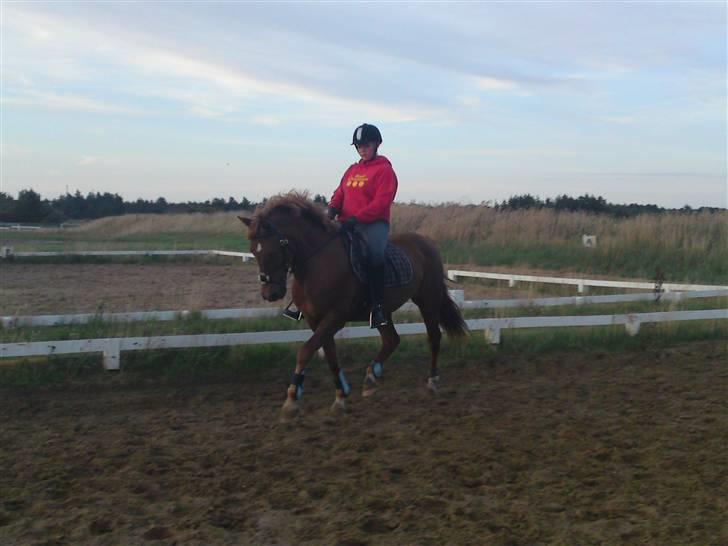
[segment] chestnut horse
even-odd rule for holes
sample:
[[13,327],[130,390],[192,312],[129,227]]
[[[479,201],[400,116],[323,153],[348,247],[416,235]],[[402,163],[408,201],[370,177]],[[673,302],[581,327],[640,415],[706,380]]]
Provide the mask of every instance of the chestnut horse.
[[[292,192],[271,198],[249,218],[239,217],[247,227],[250,246],[259,266],[262,297],[268,301],[278,301],[286,295],[288,272],[293,272],[292,298],[313,331],[313,335],[297,351],[295,372],[282,411],[282,418],[286,420],[299,412],[306,366],[315,352],[322,346],[336,386],[336,395],[332,410],[344,410],[351,388],[338,364],[334,336],[347,322],[368,320],[369,309],[366,305],[366,287],[354,276],[342,237],[339,224],[328,219],[321,207],[313,203],[303,194]],[[401,248],[411,261],[413,272],[411,281],[404,286],[385,289],[383,308],[390,324],[378,328],[382,342],[381,349],[367,368],[364,383],[363,396],[373,395],[383,374],[383,364],[397,347],[400,339],[391,320],[392,313],[410,299],[418,306],[426,326],[431,356],[428,386],[434,392],[439,378],[437,364],[441,338],[440,325],[450,337],[464,337],[468,330],[458,308],[447,292],[442,261],[434,241],[415,233],[406,233],[391,237],[391,242]]]

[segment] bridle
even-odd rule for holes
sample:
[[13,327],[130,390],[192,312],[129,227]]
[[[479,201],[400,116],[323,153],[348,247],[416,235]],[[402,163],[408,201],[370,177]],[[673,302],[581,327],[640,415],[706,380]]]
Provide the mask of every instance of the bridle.
[[[268,273],[262,272],[259,275],[260,283],[264,285],[268,284],[272,285],[285,286],[287,281],[288,274],[292,271],[295,255],[292,247],[289,241],[273,223],[268,220],[262,220],[261,226],[267,228],[270,232],[264,235],[254,237],[254,239],[264,239],[277,236],[279,245],[283,251],[285,256],[284,264],[285,276],[282,281],[273,281]],[[298,266],[302,266],[310,259],[326,247],[330,243],[342,234],[338,232],[317,248],[310,254],[304,258],[297,260]]]
[[271,232],[261,236],[256,236],[255,239],[264,239],[272,237],[278,237],[278,242],[284,253],[285,257],[284,263],[285,275],[283,281],[272,281],[270,275],[264,272],[259,273],[259,279],[262,285],[269,284],[276,285],[285,287],[288,275],[290,273],[293,259],[293,254],[290,250],[289,241],[280,231],[276,226],[266,219],[261,225],[269,229]]

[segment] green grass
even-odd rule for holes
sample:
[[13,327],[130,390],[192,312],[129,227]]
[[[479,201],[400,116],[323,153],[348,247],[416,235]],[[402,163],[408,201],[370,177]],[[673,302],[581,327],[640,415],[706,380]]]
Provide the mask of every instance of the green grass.
[[44,231],[39,233],[13,232],[0,234],[0,246],[12,246],[16,252],[49,251],[61,252],[65,251],[98,250],[225,250],[243,252],[249,251],[249,244],[243,233],[236,234],[196,232],[143,234],[118,237],[101,236],[83,232],[63,231]]
[[[235,319],[213,320],[202,318],[198,312],[187,317],[169,321],[143,321],[123,323],[111,323],[96,319],[84,324],[37,327],[25,327],[0,331],[0,342],[7,343],[53,340],[57,341],[114,337],[146,337],[170,335],[212,334],[303,329],[309,329],[305,321],[296,322],[281,317],[254,319]],[[553,316],[614,314],[728,308],[728,297],[685,300],[680,302],[653,301],[590,305],[570,305],[547,307],[530,306],[518,308],[465,310],[463,314],[466,319],[517,316]],[[400,323],[423,322],[418,311],[396,314],[395,321]],[[349,325],[361,325],[365,323],[353,323]]]
[[637,246],[621,248],[619,252],[606,248],[585,248],[579,244],[565,244],[511,245],[505,246],[480,243],[476,241],[467,244],[454,241],[444,241],[439,244],[445,263],[470,263],[481,266],[499,266],[550,269],[567,269],[586,274],[599,274],[625,278],[654,279],[658,268],[664,272],[666,282],[677,282],[719,284],[728,284],[728,248],[714,248],[711,252],[691,251],[676,252],[657,243],[648,247]]
[[[612,247],[585,248],[578,242],[563,244],[542,243],[530,245],[518,244],[500,245],[480,242],[476,239],[468,242],[449,240],[439,242],[444,261],[448,263],[470,263],[481,266],[525,267],[556,270],[565,269],[585,274],[599,274],[622,278],[654,279],[658,268],[664,272],[666,282],[684,282],[718,284],[728,284],[728,249],[716,244],[709,251],[682,249],[678,251],[657,241],[650,245],[626,245],[616,250]],[[206,250],[213,249],[245,252],[249,250],[244,234],[197,232],[182,232],[129,235],[118,237],[101,236],[91,233],[67,231],[50,231],[41,233],[9,232],[0,234],[0,245],[13,246],[16,252],[30,251],[125,250]],[[109,261],[105,258],[96,258],[92,261]]]
[[[148,386],[197,384],[258,379],[263,375],[285,382],[295,363],[295,354],[300,343],[255,346],[127,352],[122,354],[122,370],[118,372],[103,371],[100,355],[63,356],[21,359],[0,365],[0,388],[68,388],[93,389],[99,387]],[[444,342],[441,357],[441,369],[446,370],[474,362],[486,364],[495,360],[497,354],[531,354],[558,351],[601,352],[638,351],[656,347],[663,348],[680,343],[707,340],[723,340],[728,354],[728,324],[724,321],[697,321],[643,325],[637,337],[628,336],[622,326],[509,330],[502,332],[501,345],[497,348],[487,343],[480,332],[476,332],[463,343]],[[339,340],[337,347],[340,361],[345,369],[359,366],[362,370],[378,348],[378,340]],[[429,356],[424,336],[403,336],[401,345],[390,359],[391,364],[421,362],[424,377]],[[326,364],[317,358],[309,364],[313,373],[326,374]]]

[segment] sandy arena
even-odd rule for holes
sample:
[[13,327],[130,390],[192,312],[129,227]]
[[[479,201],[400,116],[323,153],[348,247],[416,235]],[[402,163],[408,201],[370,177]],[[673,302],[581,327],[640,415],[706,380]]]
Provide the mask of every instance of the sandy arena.
[[[427,357],[388,366],[384,388],[371,400],[358,396],[366,360],[342,363],[355,388],[349,415],[334,417],[328,413],[334,395],[330,377],[322,362],[313,361],[306,383],[303,418],[291,425],[277,424],[290,370],[272,369],[246,374],[233,382],[192,387],[87,387],[82,383],[67,389],[0,390],[0,546],[127,545],[505,545],[588,544],[722,545],[728,543],[728,454],[728,375],[726,342],[713,341],[640,351],[611,353],[601,350],[530,356],[487,353],[478,362],[451,358],[442,363],[442,391],[434,398],[424,388]],[[33,265],[4,266],[2,314],[13,314],[261,306],[254,265],[225,264]],[[467,298],[520,295],[524,292],[466,285]]]

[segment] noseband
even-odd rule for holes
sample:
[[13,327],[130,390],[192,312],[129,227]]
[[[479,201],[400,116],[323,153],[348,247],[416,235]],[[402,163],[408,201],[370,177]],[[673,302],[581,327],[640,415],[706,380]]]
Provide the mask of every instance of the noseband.
[[[259,273],[259,281],[264,285],[269,284],[281,286],[285,286],[288,273],[292,270],[294,255],[288,240],[273,223],[268,220],[264,220],[261,225],[269,229],[270,232],[262,236],[254,237],[257,239],[263,239],[277,236],[279,244],[285,253],[284,267],[286,272],[286,278],[282,281],[272,281],[270,275],[266,273]],[[329,239],[322,245],[317,248],[309,255],[302,259],[299,259],[297,263],[301,266],[325,247],[334,240],[340,237],[341,232],[339,232]]]
[[277,236],[279,244],[283,250],[285,255],[284,267],[286,275],[283,281],[272,281],[270,275],[266,273],[259,273],[259,279],[262,285],[271,284],[285,287],[288,274],[291,270],[291,266],[293,255],[286,250],[290,248],[289,241],[274,224],[266,220],[263,224],[265,227],[269,228],[271,232],[263,236],[255,237],[258,239],[263,239]]

